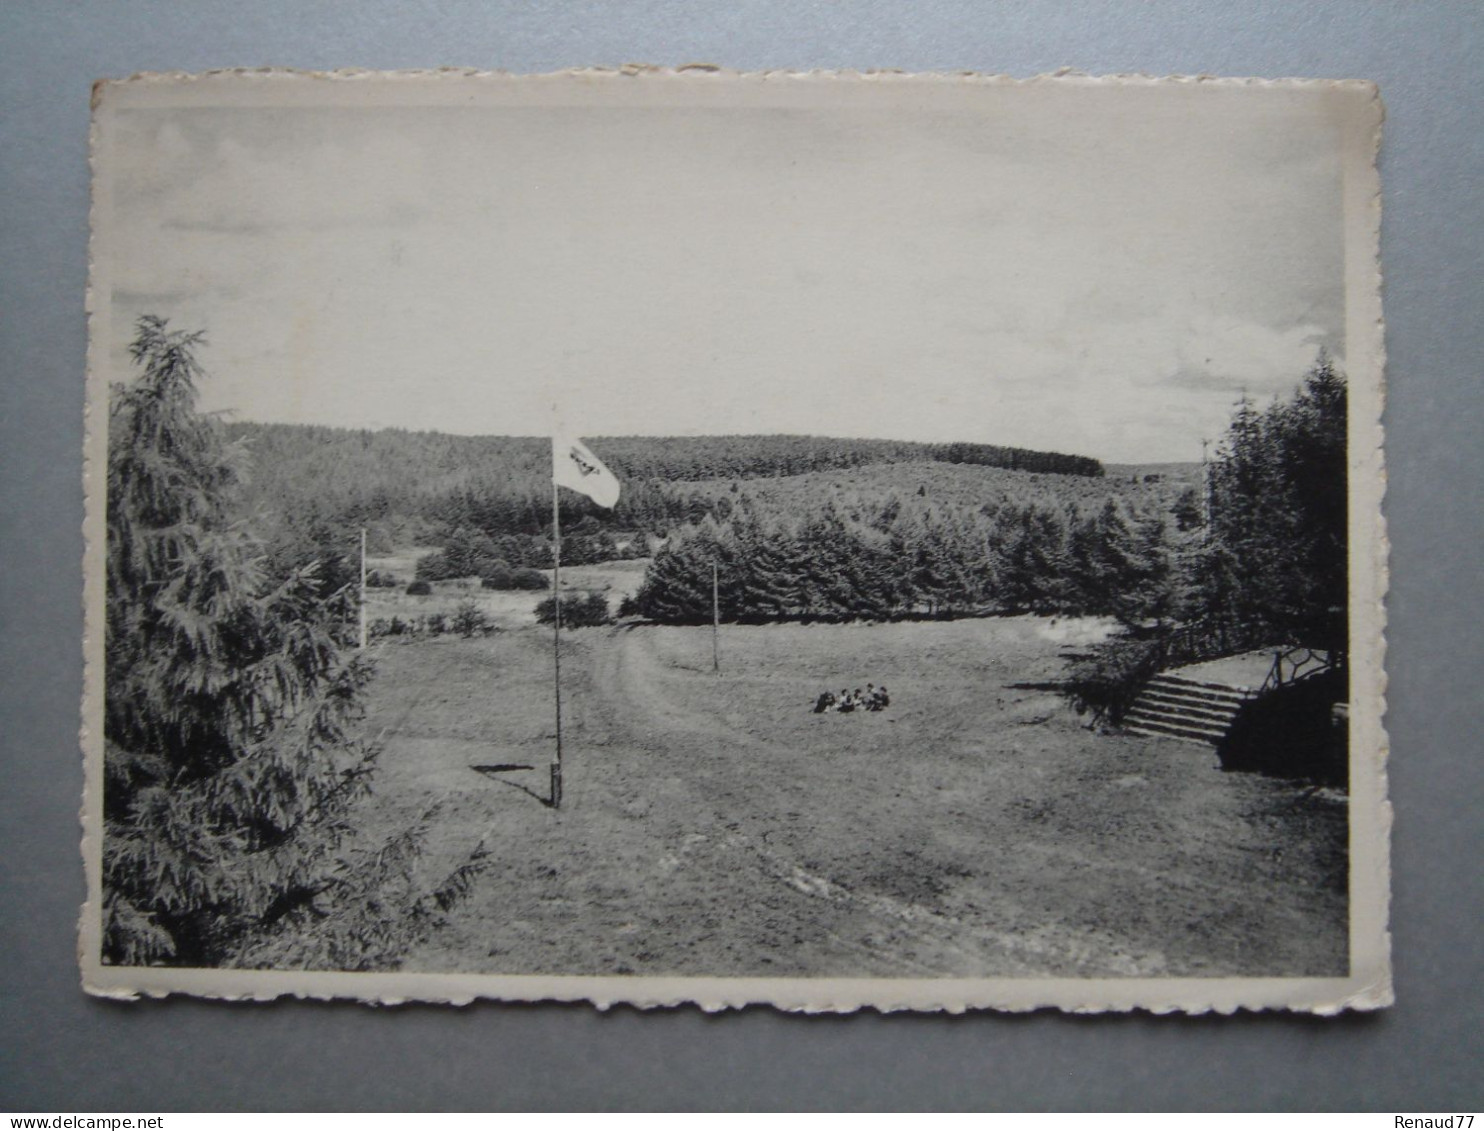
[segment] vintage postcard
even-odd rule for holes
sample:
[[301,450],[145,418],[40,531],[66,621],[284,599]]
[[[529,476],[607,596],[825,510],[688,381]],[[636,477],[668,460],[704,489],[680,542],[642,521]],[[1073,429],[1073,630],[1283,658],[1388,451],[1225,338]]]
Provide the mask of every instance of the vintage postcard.
[[95,994],[466,1002],[477,998],[822,1010],[1365,1010],[1390,1003],[1383,654],[1384,543],[1377,90],[1367,82],[797,73],[635,68],[549,74],[243,72],[139,76],[95,88],[88,417],[83,982]]

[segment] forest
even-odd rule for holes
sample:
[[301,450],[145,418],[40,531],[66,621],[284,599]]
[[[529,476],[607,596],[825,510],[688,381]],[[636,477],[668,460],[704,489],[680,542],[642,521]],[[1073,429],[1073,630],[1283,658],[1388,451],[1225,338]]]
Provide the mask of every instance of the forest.
[[1109,482],[1099,492],[1081,491],[1057,477],[934,475],[931,468],[913,468],[921,482],[914,491],[869,482],[833,485],[781,482],[753,493],[743,489],[722,512],[679,529],[654,556],[633,610],[661,623],[697,623],[711,619],[711,564],[716,563],[720,618],[737,622],[877,620],[995,615],[1023,612],[1114,615],[1131,622],[1173,616],[1175,554],[1180,543],[1194,536],[1195,507],[1176,514],[1181,499],[1165,493],[1120,490]]
[[[645,586],[625,611],[672,624],[709,618],[712,564],[723,568],[721,614],[736,621],[938,618],[1028,611],[1114,614],[1133,622],[1175,615],[1175,558],[1201,519],[1191,466],[1112,477],[1088,457],[967,443],[932,444],[803,436],[595,437],[592,444],[623,482],[623,495],[611,513],[570,492],[561,492],[563,565],[654,557]],[[240,423],[227,425],[225,435],[251,454],[253,470],[242,499],[278,571],[316,564],[327,592],[341,589],[355,577],[358,530],[365,526],[372,554],[411,545],[435,546],[416,563],[417,581],[478,577],[491,589],[534,585],[529,572],[551,564],[551,497],[546,438],[493,437]],[[376,576],[373,584],[409,582]]]
[[1261,410],[1244,398],[1204,475],[1194,482],[1180,471],[1087,479],[976,468],[907,464],[696,489],[710,503],[707,517],[683,525],[657,550],[632,610],[660,622],[696,623],[710,619],[713,565],[721,619],[748,622],[979,616],[1024,612],[1114,616],[1149,659],[1166,656],[1177,627],[1191,640],[1186,663],[1222,646],[1249,647],[1286,642],[1343,654],[1347,640],[1345,380],[1328,356],[1321,355],[1293,393]]
[[1343,653],[1348,647],[1348,562],[1347,395],[1345,377],[1328,355],[1321,353],[1294,393],[1260,411],[1245,397],[1238,405],[1227,434],[1211,464],[1209,475],[1210,527],[1193,581],[1204,617],[1222,617],[1266,632],[1272,638]]
[[[1096,647],[1072,668],[1069,689],[1075,702],[1116,723],[1144,682],[1157,671],[1246,650],[1289,645],[1325,654],[1327,675],[1300,695],[1312,694],[1325,719],[1330,701],[1344,701],[1348,667],[1348,566],[1347,391],[1345,377],[1327,354],[1321,353],[1293,392],[1260,410],[1245,396],[1235,407],[1230,427],[1206,469],[1201,534],[1182,549],[1170,578],[1177,615],[1173,621],[1126,625],[1120,637]],[[1344,783],[1348,764],[1342,731],[1326,725],[1318,778]]]
[[[254,471],[244,487],[243,503],[284,568],[319,560],[327,578],[343,581],[350,577],[349,553],[364,526],[374,553],[399,545],[447,546],[476,537],[494,541],[488,560],[512,568],[550,565],[551,502],[549,440],[543,437],[472,437],[392,429],[374,432],[312,426],[237,422],[226,425],[225,436],[250,452]],[[1101,464],[1086,457],[978,444],[933,444],[804,436],[592,437],[591,444],[625,485],[618,507],[609,512],[572,493],[562,493],[564,562],[571,564],[647,555],[651,541],[728,505],[700,486],[915,464],[1037,472],[1088,479],[1102,477]],[[453,575],[435,560],[421,574],[430,579]]]
[[[933,618],[1030,613],[1114,616],[1136,635],[1158,635],[1175,624],[1240,625],[1245,635],[1344,645],[1344,381],[1332,362],[1321,356],[1293,396],[1260,410],[1243,400],[1205,473],[1195,464],[1106,469],[1085,457],[974,444],[930,444],[801,436],[629,437],[591,440],[625,487],[611,513],[572,492],[562,492],[563,562],[574,566],[626,557],[652,559],[643,587],[623,611],[666,623],[695,623],[711,616],[711,573],[717,569],[721,618],[739,622]],[[351,581],[359,527],[365,526],[373,553],[411,545],[435,547],[415,567],[419,581],[478,576],[492,589],[535,586],[530,570],[551,566],[551,496],[545,438],[493,437],[236,423],[224,431],[251,455],[253,470],[241,497],[279,573],[316,563],[327,592]]]

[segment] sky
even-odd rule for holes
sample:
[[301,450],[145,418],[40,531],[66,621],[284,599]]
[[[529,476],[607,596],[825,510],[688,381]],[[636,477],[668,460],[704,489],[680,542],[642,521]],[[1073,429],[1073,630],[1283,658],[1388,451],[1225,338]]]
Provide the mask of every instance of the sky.
[[797,433],[1004,444],[1089,455],[1113,462],[1193,461],[1222,431],[1243,391],[1260,401],[1294,388],[1322,345],[1343,361],[1341,159],[1334,123],[1285,99],[1203,99],[1156,91],[1129,98],[1013,97],[973,105],[741,106],[197,106],[119,110],[114,123],[111,242],[112,376],[126,377],[133,320],[148,312],[207,335],[202,407],[253,420],[533,436],[561,426],[579,435]]

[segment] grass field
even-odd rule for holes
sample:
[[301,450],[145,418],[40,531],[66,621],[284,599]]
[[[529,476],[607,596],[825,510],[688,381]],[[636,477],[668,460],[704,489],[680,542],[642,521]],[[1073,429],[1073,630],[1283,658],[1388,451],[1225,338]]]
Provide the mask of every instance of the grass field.
[[[1339,974],[1347,970],[1345,802],[1277,780],[1221,772],[1207,749],[1170,740],[1094,735],[1047,685],[1060,677],[1062,651],[1096,634],[1096,627],[1027,617],[940,623],[723,628],[720,674],[713,674],[710,630],[625,624],[563,635],[567,791],[560,811],[542,805],[553,738],[550,633],[526,626],[483,638],[392,641],[379,648],[369,723],[385,745],[377,805],[387,831],[437,799],[443,801],[424,865],[432,877],[484,840],[494,861],[446,925],[406,959],[404,969],[510,973],[877,976]],[[870,681],[890,687],[893,705],[881,714],[811,714],[815,694]]]

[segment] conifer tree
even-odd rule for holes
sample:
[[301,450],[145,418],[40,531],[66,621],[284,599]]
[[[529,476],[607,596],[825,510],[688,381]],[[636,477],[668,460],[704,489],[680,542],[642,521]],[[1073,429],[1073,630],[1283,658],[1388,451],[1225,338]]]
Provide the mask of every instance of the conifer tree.
[[244,478],[245,452],[224,440],[219,423],[195,411],[201,335],[170,331],[162,318],[144,317],[130,351],[140,377],[112,390],[109,430],[104,742],[103,958],[111,963],[210,966],[284,961],[357,968],[384,960],[397,939],[431,911],[411,884],[417,829],[409,829],[373,850],[358,850],[353,842],[352,808],[368,791],[376,751],[352,736],[369,667],[341,651],[312,564],[280,577],[269,573],[261,544],[237,521],[233,507]]
[[1231,617],[1242,625],[1266,630],[1274,639],[1333,648],[1344,647],[1347,588],[1346,396],[1344,379],[1328,356],[1322,352],[1294,395],[1260,413],[1246,399],[1239,405],[1229,432],[1210,469],[1211,501],[1210,547],[1202,563],[1203,600],[1210,614]]
[[764,525],[749,508],[728,527],[728,537],[722,545],[730,554],[721,575],[737,579],[727,588],[736,595],[734,600],[723,604],[723,617],[744,621],[763,621],[795,617],[807,612],[807,599],[803,591],[803,548],[792,530],[781,521]]

